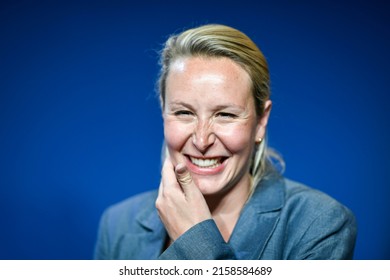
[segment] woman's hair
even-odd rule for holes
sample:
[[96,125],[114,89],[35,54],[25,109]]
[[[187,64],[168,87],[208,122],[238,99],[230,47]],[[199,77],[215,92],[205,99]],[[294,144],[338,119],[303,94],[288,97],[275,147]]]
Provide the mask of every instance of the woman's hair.
[[[210,24],[187,30],[177,35],[174,35],[168,38],[162,51],[160,60],[161,70],[158,82],[158,89],[162,108],[164,110],[166,90],[166,82],[170,67],[174,61],[181,58],[194,57],[206,57],[214,58],[225,57],[231,59],[243,68],[250,76],[252,83],[252,91],[255,102],[257,117],[259,118],[263,115],[265,103],[270,97],[270,77],[267,62],[262,52],[250,38],[240,31],[231,27],[217,24]],[[260,144],[256,146],[250,171],[253,178],[254,187],[260,179],[273,168],[271,157],[281,159],[276,153],[267,147],[266,138]],[[283,167],[283,161],[280,162]]]

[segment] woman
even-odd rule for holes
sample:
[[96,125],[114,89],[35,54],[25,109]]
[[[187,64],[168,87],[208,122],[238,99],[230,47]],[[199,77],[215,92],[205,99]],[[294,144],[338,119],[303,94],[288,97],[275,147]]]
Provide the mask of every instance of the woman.
[[159,89],[164,125],[166,152],[159,190],[138,195],[109,208],[102,217],[95,255],[97,259],[346,259],[352,259],[356,235],[356,226],[353,214],[346,208],[325,194],[284,178],[273,166],[270,159],[271,154],[264,141],[272,104],[270,99],[269,74],[265,58],[255,44],[241,31],[222,25],[205,25],[169,38],[162,53]]

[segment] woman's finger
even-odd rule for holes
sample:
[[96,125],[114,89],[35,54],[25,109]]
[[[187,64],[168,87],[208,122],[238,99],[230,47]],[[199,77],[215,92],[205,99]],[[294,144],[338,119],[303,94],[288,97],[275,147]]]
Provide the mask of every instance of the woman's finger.
[[179,185],[175,174],[173,165],[169,158],[166,158],[162,169],[162,186],[164,189],[169,188],[176,188],[181,190]]
[[182,187],[183,188],[185,188],[191,185],[192,181],[192,177],[190,173],[185,165],[181,163],[179,163],[175,168],[176,178],[179,183]]
[[175,172],[176,178],[179,183],[184,194],[187,198],[193,198],[197,197],[196,193],[198,193],[198,195],[201,195],[199,188],[195,185],[195,183],[192,178],[191,174],[188,169],[186,165],[182,163],[179,163],[175,168]]

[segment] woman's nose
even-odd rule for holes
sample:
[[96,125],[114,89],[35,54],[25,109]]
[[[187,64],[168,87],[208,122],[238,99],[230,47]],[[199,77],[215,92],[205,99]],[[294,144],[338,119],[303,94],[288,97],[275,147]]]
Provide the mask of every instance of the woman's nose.
[[198,123],[192,137],[192,141],[194,145],[199,151],[203,153],[205,152],[214,144],[216,137],[213,131],[212,126],[212,125],[206,122],[198,122]]

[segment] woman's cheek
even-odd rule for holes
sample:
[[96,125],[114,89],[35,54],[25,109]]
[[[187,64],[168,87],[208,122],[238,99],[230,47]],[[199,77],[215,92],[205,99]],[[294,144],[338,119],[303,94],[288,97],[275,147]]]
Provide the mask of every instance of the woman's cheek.
[[240,152],[244,150],[246,150],[254,144],[254,135],[251,129],[250,128],[249,130],[247,126],[234,126],[229,128],[225,126],[225,129],[221,129],[219,132],[219,136],[221,140],[227,149],[232,152]]
[[175,151],[180,152],[182,148],[186,142],[189,136],[187,135],[192,135],[190,134],[188,126],[172,121],[165,121],[164,124],[164,134],[166,143],[167,144],[169,149],[173,150],[175,150],[170,152],[175,152]]

